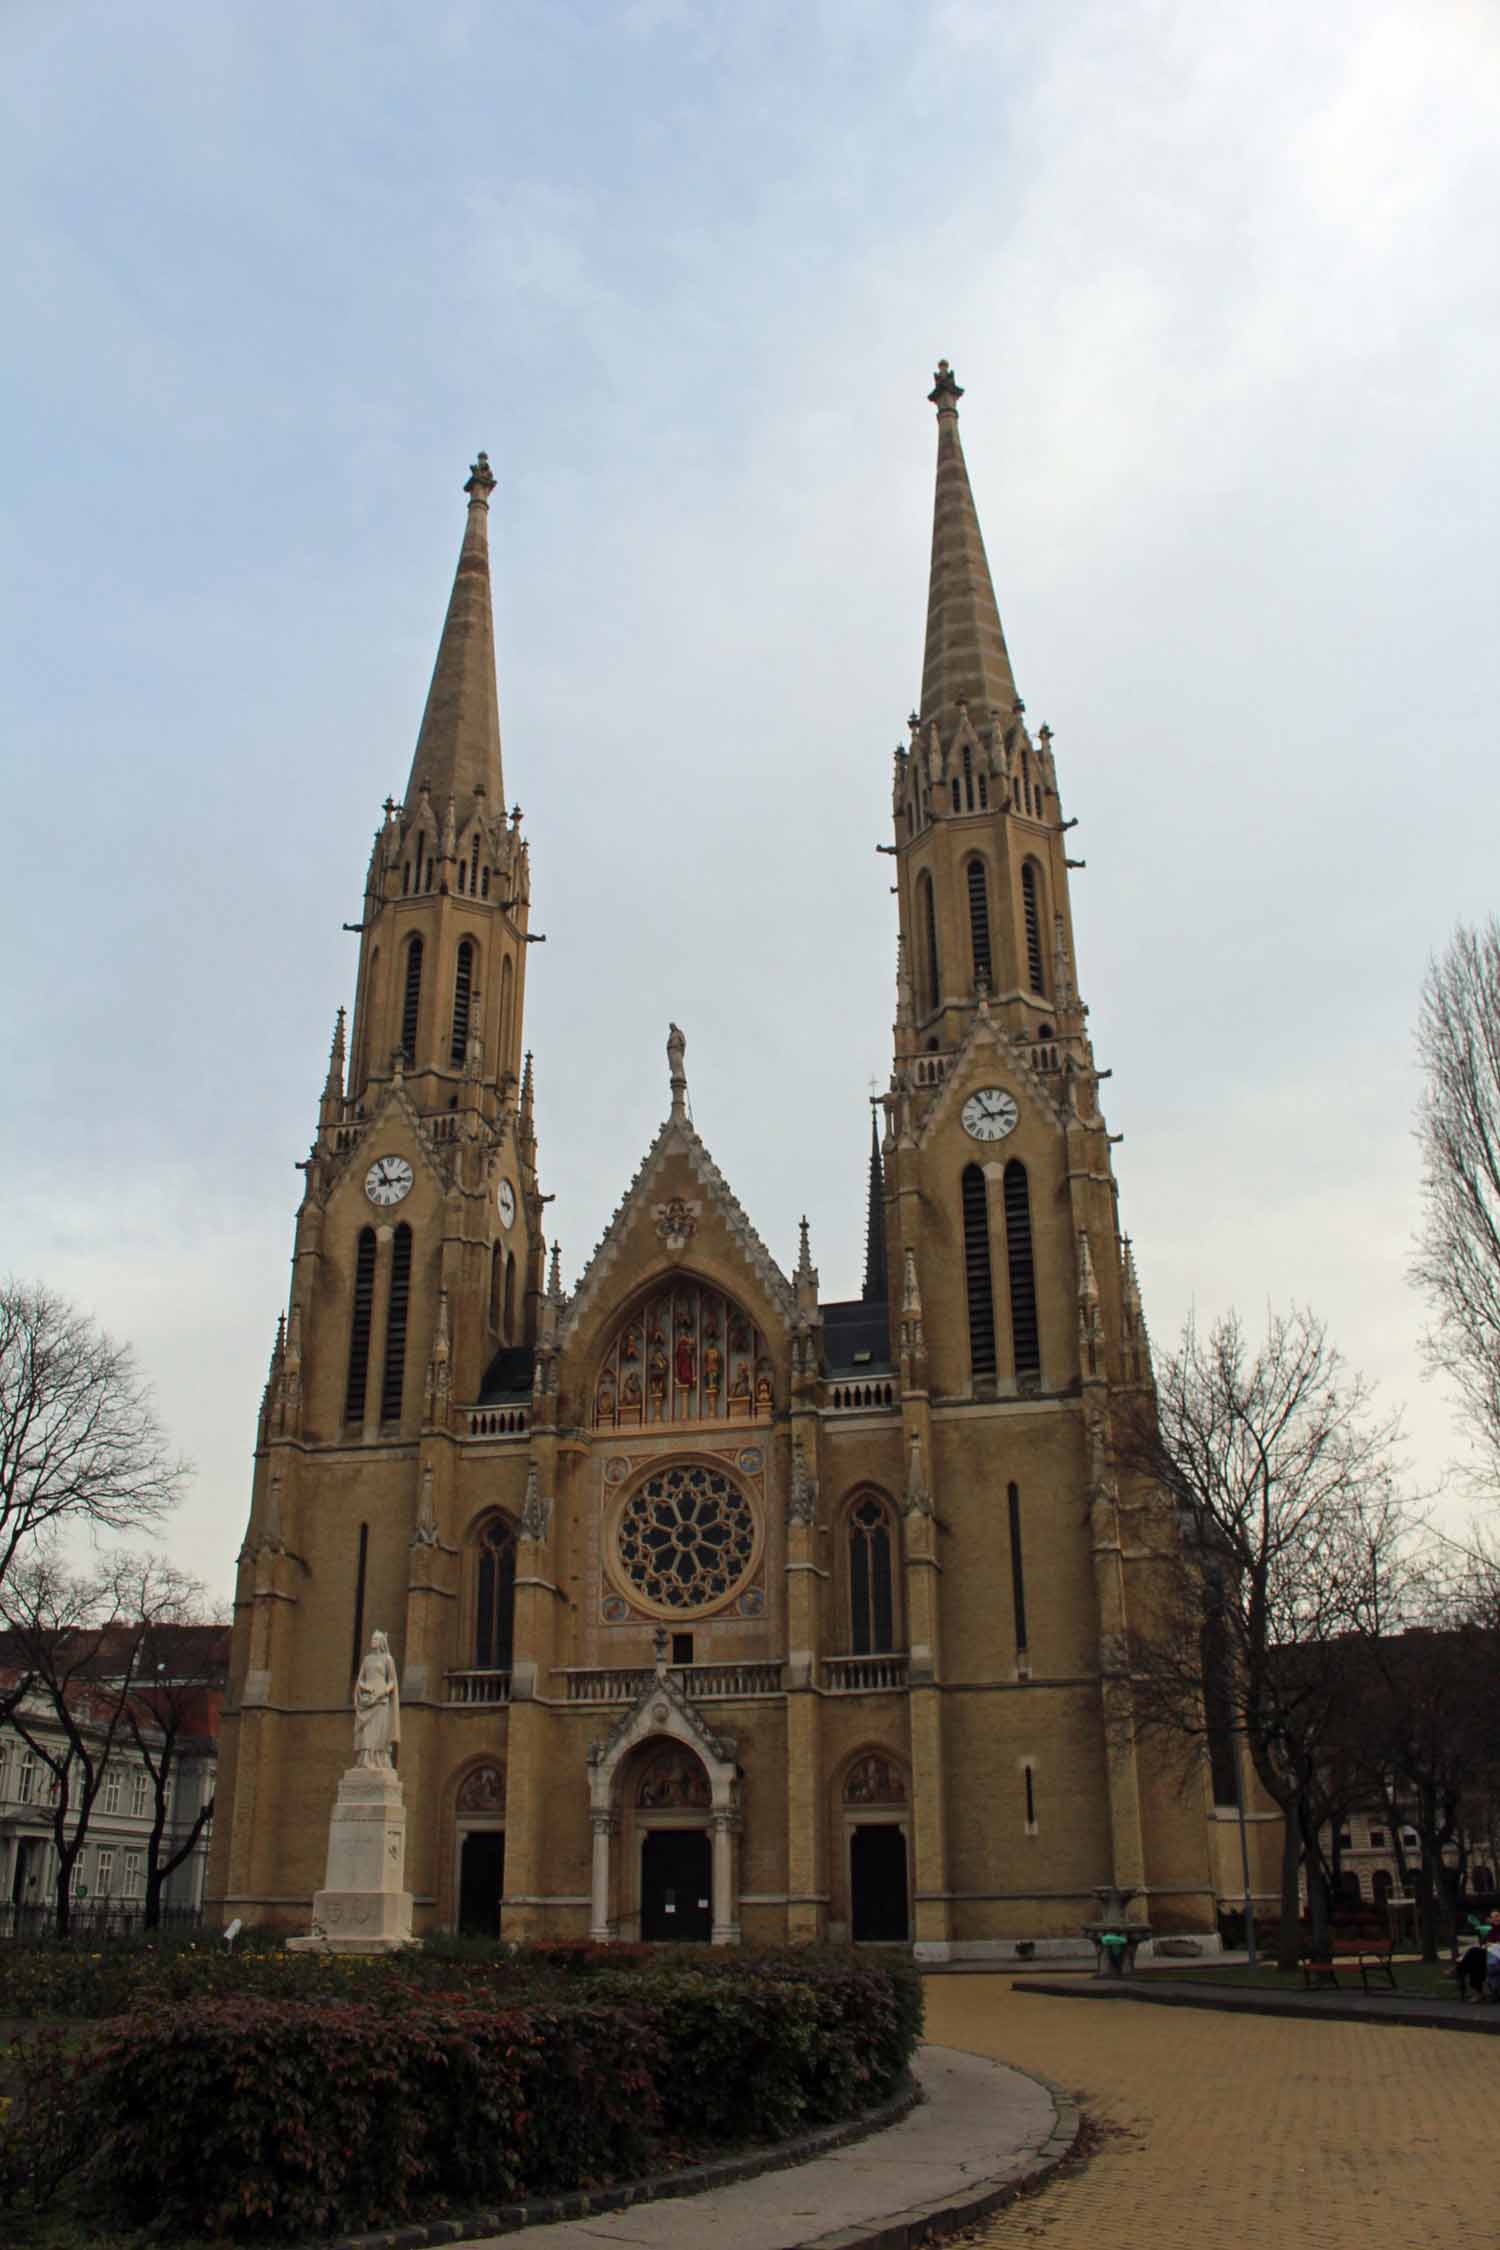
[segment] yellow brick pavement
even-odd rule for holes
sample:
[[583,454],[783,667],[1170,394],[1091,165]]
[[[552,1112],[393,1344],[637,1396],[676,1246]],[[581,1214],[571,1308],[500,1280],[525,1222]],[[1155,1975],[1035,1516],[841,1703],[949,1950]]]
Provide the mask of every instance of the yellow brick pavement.
[[927,2037],[1036,2071],[1078,2095],[1105,2129],[1103,2145],[1086,2169],[1012,2208],[965,2240],[988,2250],[1205,2250],[1365,2250],[1500,2243],[1500,2038],[1439,2031],[1221,2014],[1137,2004],[1025,1997],[1000,1976],[928,1979]]

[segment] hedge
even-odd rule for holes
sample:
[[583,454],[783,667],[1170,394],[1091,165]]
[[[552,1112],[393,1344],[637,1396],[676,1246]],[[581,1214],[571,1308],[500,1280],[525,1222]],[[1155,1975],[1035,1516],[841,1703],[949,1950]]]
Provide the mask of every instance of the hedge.
[[413,2216],[638,2175],[693,2148],[770,2139],[857,2112],[894,2089],[920,2030],[920,1986],[910,1967],[826,1954],[687,1958],[594,1961],[562,1971],[563,1997],[498,2006],[483,1977],[442,1992],[408,1984],[400,2006],[242,1996],[184,2001],[111,2022],[80,2055],[33,2041],[0,2142],[0,2190],[39,2201],[64,2177],[80,2212],[157,2235],[281,2241],[394,2223]]

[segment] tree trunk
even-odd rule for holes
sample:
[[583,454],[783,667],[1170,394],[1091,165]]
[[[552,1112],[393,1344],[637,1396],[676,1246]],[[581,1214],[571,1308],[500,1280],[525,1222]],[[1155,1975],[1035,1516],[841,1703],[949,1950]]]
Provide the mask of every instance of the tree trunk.
[[1310,1845],[1304,1844],[1303,1854],[1308,1898],[1309,1947],[1317,1955],[1326,1959],[1331,1940],[1331,1904],[1327,1879],[1315,1841]]
[[1438,1922],[1437,1893],[1432,1864],[1434,1855],[1424,1832],[1421,1840],[1422,1864],[1416,1875],[1416,1890],[1418,1931],[1422,1960],[1428,1964],[1438,1961]]
[[55,1929],[59,1938],[66,1938],[70,1928],[71,1900],[71,1880],[74,1861],[59,1855],[58,1868],[55,1884]]
[[1280,1914],[1278,1932],[1277,1967],[1283,1970],[1295,1970],[1298,1965],[1302,1941],[1300,1919],[1298,1877],[1301,1857],[1299,1836],[1293,1814],[1283,1807],[1283,1841]]

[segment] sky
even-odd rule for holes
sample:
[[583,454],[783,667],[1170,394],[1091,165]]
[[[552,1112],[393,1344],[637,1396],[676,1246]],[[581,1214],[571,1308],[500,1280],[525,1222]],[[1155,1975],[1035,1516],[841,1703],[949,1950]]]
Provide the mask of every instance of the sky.
[[1461,1446],[1449,1399],[1420,1375],[1424,1309],[1406,1279],[1421,1192],[1412,1029],[1424,967],[1456,925],[1494,910],[1500,17],[1488,0],[1267,0],[1253,12],[1174,0],[759,0],[593,4],[12,0],[0,13],[0,195],[11,317],[0,381],[0,657],[12,843],[1,906],[10,1030],[0,1152],[11,1186],[0,1267],[50,1283],[133,1344],[171,1438],[196,1464],[172,1547],[222,1601],[246,1520],[254,1427],[335,1009],[352,998],[353,922],[382,798],[403,788],[462,529],[467,464],[487,447],[506,787],[525,808],[534,879],[527,1035],[536,1055],[540,1163],[571,1284],[667,1109],[665,1030],[682,1023],[696,1125],[785,1269],[805,1209],[826,1296],[859,1289],[870,1081],[889,1073],[896,926],[887,865],[891,758],[920,685],[935,434],[926,394],[941,355],[965,384],[962,431],[1015,670],[1032,725],[1050,722],[1073,854],[1077,953],[1152,1336],[1170,1346],[1188,1315],[1309,1304],[1406,1425],[1412,1483],[1439,1495]]

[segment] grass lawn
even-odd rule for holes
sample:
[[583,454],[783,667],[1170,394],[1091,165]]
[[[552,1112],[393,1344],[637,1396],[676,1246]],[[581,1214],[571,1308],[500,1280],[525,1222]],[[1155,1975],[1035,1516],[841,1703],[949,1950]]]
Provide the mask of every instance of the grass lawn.
[[[1170,1974],[1180,1980],[1270,1989],[1303,1993],[1306,1989],[1301,1968],[1288,1972],[1278,1970],[1273,1963],[1259,1962],[1254,1970],[1241,1964],[1193,1966],[1173,1964]],[[1415,1956],[1396,1955],[1393,1966],[1399,1994],[1453,2000],[1458,1993],[1451,1970],[1446,1961],[1428,1965]],[[1342,1990],[1362,1991],[1357,1962],[1339,1963],[1338,1973]],[[1371,1976],[1370,1991],[1376,1993],[1389,1991],[1383,1976]],[[1169,1973],[1164,1969],[1149,1969],[1144,1977]],[[1325,1984],[1320,1989],[1333,1990]]]

